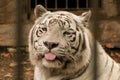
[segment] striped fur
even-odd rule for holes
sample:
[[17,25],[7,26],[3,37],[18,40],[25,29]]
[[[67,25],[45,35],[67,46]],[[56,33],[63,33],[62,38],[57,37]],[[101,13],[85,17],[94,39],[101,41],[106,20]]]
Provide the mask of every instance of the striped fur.
[[[35,66],[34,79],[35,80],[120,80],[120,69],[119,64],[118,64],[108,56],[104,50],[99,43],[94,40],[90,32],[87,27],[89,26],[88,24],[91,13],[90,11],[86,12],[79,16],[73,14],[69,12],[64,11],[60,11],[52,12],[48,11],[43,7],[41,5],[37,5],[35,9],[35,14],[37,18],[34,25],[31,30],[29,34],[29,49],[30,55],[29,55],[31,63]],[[53,53],[57,56],[54,61],[50,61],[45,59],[45,54],[48,53]],[[51,42],[50,44],[46,43],[46,44],[43,42]],[[94,47],[94,43],[96,43],[96,47]],[[93,56],[95,52],[96,56]]]

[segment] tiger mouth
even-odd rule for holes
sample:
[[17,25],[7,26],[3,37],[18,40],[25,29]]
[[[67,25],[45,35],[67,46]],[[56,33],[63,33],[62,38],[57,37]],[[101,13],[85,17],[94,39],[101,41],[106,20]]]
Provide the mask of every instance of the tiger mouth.
[[46,60],[44,55],[43,57],[45,60],[50,62],[59,61],[62,63],[64,61],[63,57],[57,56],[56,57],[54,60]]
[[65,61],[64,60],[63,56],[56,56],[54,60],[47,60],[45,57],[45,55],[41,55],[41,59],[44,59],[49,62],[60,61],[61,63]]

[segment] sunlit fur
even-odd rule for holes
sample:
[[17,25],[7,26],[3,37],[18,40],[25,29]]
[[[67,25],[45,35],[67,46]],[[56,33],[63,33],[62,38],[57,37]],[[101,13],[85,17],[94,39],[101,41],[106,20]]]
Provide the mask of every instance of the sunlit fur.
[[[120,80],[120,70],[119,65],[112,60],[106,53],[99,43],[94,40],[93,37],[87,27],[89,26],[89,19],[91,15],[91,11],[85,12],[79,16],[76,15],[72,13],[65,11],[60,11],[52,12],[48,11],[43,7],[41,5],[37,5],[35,9],[35,14],[37,18],[34,25],[33,26],[30,31],[29,36],[29,45],[30,59],[31,63],[35,66],[34,76],[34,80]],[[58,43],[58,46],[50,50],[50,52],[55,54],[58,57],[53,61],[47,61],[44,57],[45,54],[49,52],[49,50],[44,44],[45,41],[53,42]]]

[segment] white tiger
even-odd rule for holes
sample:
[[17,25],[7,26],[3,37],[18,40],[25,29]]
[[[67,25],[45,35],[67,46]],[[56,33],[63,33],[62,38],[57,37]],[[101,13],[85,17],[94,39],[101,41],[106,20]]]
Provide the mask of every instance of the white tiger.
[[34,73],[34,80],[120,80],[120,69],[119,64],[118,64],[108,56],[104,50],[99,43],[94,41],[93,37],[87,27],[88,25],[91,14],[91,11],[85,12],[79,16],[76,15],[72,13],[65,11],[61,11],[51,12],[46,10],[43,6],[39,5],[37,5],[35,9],[35,15],[37,18],[34,25],[30,31],[29,36],[29,50],[30,54],[29,55],[31,63],[35,66]]

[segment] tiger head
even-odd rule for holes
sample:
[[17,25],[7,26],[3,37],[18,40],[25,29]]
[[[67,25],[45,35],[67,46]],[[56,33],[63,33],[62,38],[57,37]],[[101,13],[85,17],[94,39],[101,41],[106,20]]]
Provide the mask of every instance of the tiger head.
[[88,22],[91,15],[91,11],[85,12],[78,16],[72,13],[65,11],[61,11],[51,12],[46,10],[43,6],[39,5],[37,5],[34,11],[35,15],[37,19],[36,19],[35,23],[32,28],[29,35],[29,45],[30,59],[33,64],[37,66],[42,66],[48,68],[63,68],[68,64],[79,61],[79,63],[82,58],[81,55],[83,55],[82,51],[85,49],[87,44],[86,44],[84,34],[85,36],[84,31],[88,25]]

